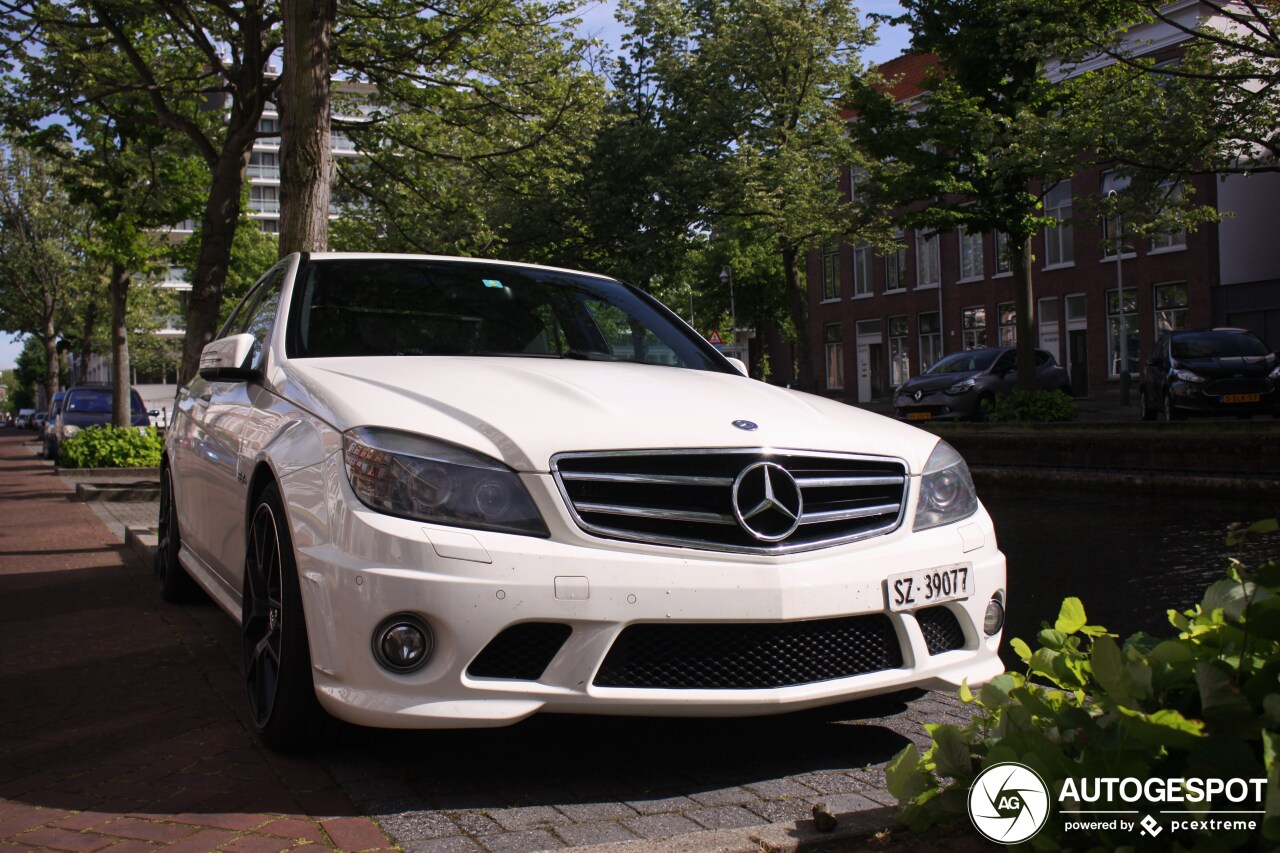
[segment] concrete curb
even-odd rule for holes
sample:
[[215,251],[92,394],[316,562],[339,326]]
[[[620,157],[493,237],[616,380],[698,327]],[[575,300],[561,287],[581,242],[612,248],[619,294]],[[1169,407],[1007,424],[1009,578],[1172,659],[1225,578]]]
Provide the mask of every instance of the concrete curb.
[[699,832],[659,839],[645,839],[586,846],[575,849],[592,853],[793,853],[836,842],[846,842],[896,826],[893,816],[896,810],[892,806],[863,811],[851,812],[838,815],[838,825],[830,832],[818,832],[811,819],[789,824],[769,824],[760,826]]
[[76,483],[74,500],[85,502],[103,501],[126,502],[150,502],[159,500],[159,484],[152,482],[122,483]]
[[136,481],[152,482],[159,485],[159,467],[105,468],[70,468],[55,466],[55,473],[59,476],[78,479],[109,480],[130,479]]
[[126,544],[144,564],[148,566],[152,565],[158,545],[158,540],[155,532],[151,528],[128,527],[126,531]]

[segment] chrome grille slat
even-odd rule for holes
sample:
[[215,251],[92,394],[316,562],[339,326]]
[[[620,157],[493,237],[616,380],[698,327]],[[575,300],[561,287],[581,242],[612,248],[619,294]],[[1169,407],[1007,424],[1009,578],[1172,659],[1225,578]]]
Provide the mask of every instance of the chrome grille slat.
[[[557,454],[551,461],[551,472],[576,524],[596,536],[670,546],[753,554],[783,554],[829,547],[892,532],[903,522],[909,485],[908,468],[897,458],[768,448],[624,451]],[[755,515],[761,505],[762,468],[774,471],[774,489],[782,488],[788,508],[778,504],[763,516]]]
[[579,512],[594,513],[644,518],[675,520],[686,520],[714,524],[736,524],[736,519],[731,515],[683,510],[648,507],[633,507],[592,503],[580,503],[576,506]]

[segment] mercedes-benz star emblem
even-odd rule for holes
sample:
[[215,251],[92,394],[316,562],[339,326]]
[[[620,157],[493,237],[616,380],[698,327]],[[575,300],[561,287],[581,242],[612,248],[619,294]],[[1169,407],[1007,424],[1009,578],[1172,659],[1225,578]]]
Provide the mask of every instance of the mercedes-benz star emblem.
[[740,420],[742,419],[731,422],[733,426],[741,430],[748,431],[754,431],[758,429],[758,425],[750,420]]
[[742,470],[733,482],[732,493],[734,512],[741,527],[761,542],[776,542],[785,539],[798,528],[803,511],[803,499],[797,482],[785,468],[773,462],[757,462]]

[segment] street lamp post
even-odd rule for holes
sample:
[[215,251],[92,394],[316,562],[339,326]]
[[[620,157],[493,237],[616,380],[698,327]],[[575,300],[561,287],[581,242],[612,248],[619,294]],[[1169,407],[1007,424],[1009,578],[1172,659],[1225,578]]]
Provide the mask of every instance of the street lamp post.
[[[1129,370],[1127,317],[1123,289],[1122,269],[1123,239],[1123,223],[1117,214],[1116,255],[1116,274],[1120,339],[1119,354],[1120,358],[1119,375],[1120,402],[1122,406],[1128,406],[1130,402],[1130,387],[1131,379]],[[1114,199],[1118,193],[1113,189],[1108,191],[1108,197]]]
[[734,292],[732,275],[730,267],[726,265],[722,270],[720,274],[720,280],[723,285],[727,285],[729,291],[731,320],[731,330],[733,334],[733,341],[736,345],[736,333],[737,329],[736,318],[736,311],[734,299]]

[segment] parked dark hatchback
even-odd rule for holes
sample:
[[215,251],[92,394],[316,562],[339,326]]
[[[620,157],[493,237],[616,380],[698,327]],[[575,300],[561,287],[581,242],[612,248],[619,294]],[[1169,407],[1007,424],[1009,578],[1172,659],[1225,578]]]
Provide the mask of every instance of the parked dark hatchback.
[[[56,458],[61,444],[81,429],[91,426],[110,424],[112,417],[112,388],[107,386],[75,386],[68,390],[56,415],[53,429],[46,432],[45,451],[48,458]],[[130,388],[131,408],[130,424],[136,427],[147,427],[150,423],[149,414],[136,390]]]
[[[965,351],[946,356],[928,369],[925,373],[906,382],[895,392],[895,406],[898,417],[905,420],[960,419],[981,419],[985,416],[983,402],[994,402],[997,395],[1006,394],[1017,386],[1017,352],[1011,348],[986,348]],[[1068,374],[1047,351],[1036,349],[1036,387],[1041,390],[1071,392]]]
[[1244,329],[1175,330],[1162,335],[1145,363],[1140,390],[1142,419],[1153,420],[1159,415],[1169,422],[1190,415],[1232,415],[1247,417],[1256,414],[1280,415],[1280,368],[1276,357],[1262,340]]

